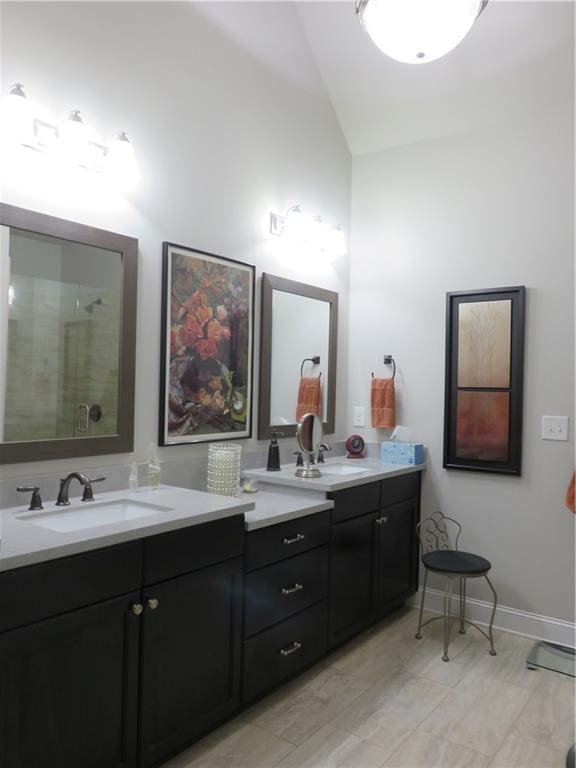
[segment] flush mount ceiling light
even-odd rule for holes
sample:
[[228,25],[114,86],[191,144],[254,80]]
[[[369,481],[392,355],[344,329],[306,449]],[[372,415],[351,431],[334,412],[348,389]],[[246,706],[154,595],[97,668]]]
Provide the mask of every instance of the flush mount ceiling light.
[[400,62],[418,64],[431,62],[444,56],[459,44],[469,32],[475,21],[487,4],[489,0],[357,0],[356,11],[363,27],[377,47],[388,56]]

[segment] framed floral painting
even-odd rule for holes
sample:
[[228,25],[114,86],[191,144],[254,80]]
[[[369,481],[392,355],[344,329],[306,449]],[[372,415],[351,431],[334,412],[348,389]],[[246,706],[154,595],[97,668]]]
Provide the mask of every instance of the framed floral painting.
[[162,360],[161,368],[160,441],[162,446],[250,437],[252,416],[254,293],[255,270],[254,266],[205,252],[165,242],[163,248]]
[[461,469],[513,475],[521,475],[523,389],[523,366],[525,291],[523,285],[477,291],[451,293],[447,295],[445,426],[444,441],[444,468]]

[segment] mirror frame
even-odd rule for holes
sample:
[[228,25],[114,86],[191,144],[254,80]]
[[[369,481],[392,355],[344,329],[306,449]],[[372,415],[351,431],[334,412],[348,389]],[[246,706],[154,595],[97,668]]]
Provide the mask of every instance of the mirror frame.
[[272,426],[270,425],[272,365],[272,355],[273,291],[277,290],[330,303],[329,328],[329,358],[327,378],[328,382],[327,412],[323,427],[325,434],[333,434],[335,429],[337,351],[338,309],[338,293],[321,288],[272,275],[263,272],[261,290],[260,353],[260,362],[258,416],[258,439],[270,439],[273,431],[281,431],[283,437],[294,437],[297,433],[297,423]]
[[117,427],[117,434],[110,436],[54,439],[48,440],[0,443],[0,464],[6,464],[132,452],[134,440],[134,411],[138,250],[137,239],[6,204],[0,202],[0,225],[105,249],[120,253],[122,261],[122,287],[120,337],[119,349]]

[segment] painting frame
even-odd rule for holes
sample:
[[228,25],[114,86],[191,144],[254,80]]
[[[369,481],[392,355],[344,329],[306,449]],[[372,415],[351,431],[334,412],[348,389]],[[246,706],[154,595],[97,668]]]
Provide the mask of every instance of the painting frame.
[[[251,438],[253,416],[254,342],[255,308],[255,265],[175,243],[166,240],[163,244],[161,350],[159,421],[159,446],[171,446]],[[185,271],[184,286],[176,284],[174,278],[177,269]],[[232,358],[241,361],[236,372],[228,363]],[[225,295],[222,283],[228,275],[230,291]],[[240,373],[243,378],[240,384],[233,379]],[[241,402],[241,411],[235,406]]]
[[[446,339],[443,467],[447,469],[463,470],[517,476],[521,475],[522,461],[523,388],[526,290],[525,285],[477,290],[450,292],[446,294]],[[480,336],[480,348],[468,341],[473,335]],[[467,305],[466,312],[461,313],[460,308]],[[460,358],[465,355],[466,359],[464,366]],[[473,353],[466,347],[466,343],[473,348]]]

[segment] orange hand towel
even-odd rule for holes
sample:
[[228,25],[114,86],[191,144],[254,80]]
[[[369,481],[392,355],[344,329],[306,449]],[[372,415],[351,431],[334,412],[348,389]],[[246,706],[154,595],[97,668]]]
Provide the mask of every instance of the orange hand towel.
[[575,493],[576,479],[576,472],[572,474],[572,478],[566,493],[565,502],[565,506],[574,513],[576,513]]
[[371,384],[371,419],[373,428],[390,429],[396,427],[395,402],[395,394],[394,379],[390,378],[373,378]]
[[322,389],[320,377],[301,377],[299,385],[296,413],[296,422],[300,422],[301,417],[308,413],[312,413],[322,417]]

